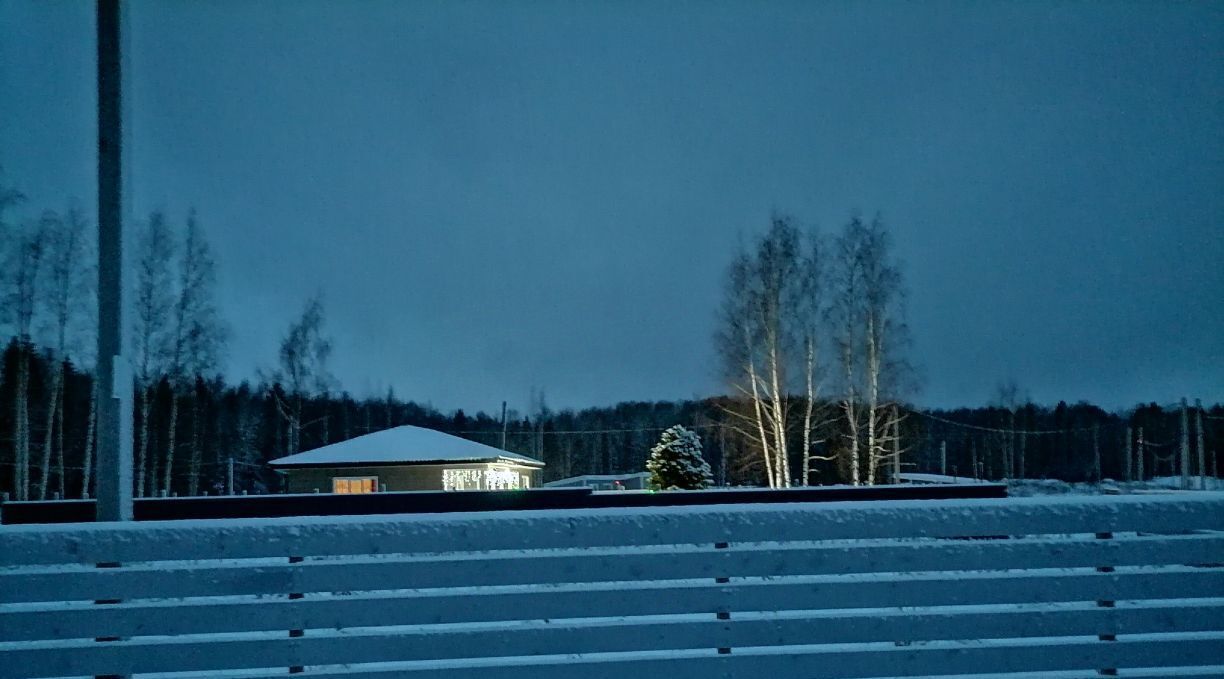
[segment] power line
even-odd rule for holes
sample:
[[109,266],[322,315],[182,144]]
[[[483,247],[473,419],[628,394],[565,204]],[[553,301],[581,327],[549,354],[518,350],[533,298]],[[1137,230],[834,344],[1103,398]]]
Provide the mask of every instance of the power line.
[[1097,426],[1054,430],[1030,430],[994,428],[958,422],[917,410],[907,410],[909,412],[928,419],[950,425],[967,429],[991,433],[1008,434],[1019,434],[1040,436],[1045,435],[1054,435],[1083,432],[1088,432],[1098,428]]
[[[543,435],[575,435],[613,433],[626,433],[659,432],[667,429],[674,425],[653,427],[610,429],[566,430],[543,430]],[[454,431],[446,433],[465,435],[476,435],[501,436],[501,431],[484,430],[482,431]],[[688,429],[706,429],[722,428],[730,426],[720,423],[683,425]],[[507,435],[528,435],[533,436],[538,435],[542,432],[538,431],[510,431]]]

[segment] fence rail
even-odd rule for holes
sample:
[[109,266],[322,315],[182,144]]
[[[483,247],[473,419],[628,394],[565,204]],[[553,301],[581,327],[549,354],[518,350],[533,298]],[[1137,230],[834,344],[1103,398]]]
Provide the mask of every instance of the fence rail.
[[1128,677],[1188,676],[1224,676],[1224,493],[1194,495],[855,502],[592,509],[476,513],[0,526],[0,678],[195,672],[211,677],[228,670],[250,670],[241,676],[272,677],[300,667],[306,677],[351,678],[625,677],[885,677],[971,674],[984,677],[1058,671],[1061,679],[1115,671]]

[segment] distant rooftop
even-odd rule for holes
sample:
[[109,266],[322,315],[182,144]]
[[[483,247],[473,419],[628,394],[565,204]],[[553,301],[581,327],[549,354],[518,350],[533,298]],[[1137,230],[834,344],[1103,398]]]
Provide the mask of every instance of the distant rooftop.
[[410,425],[405,425],[352,438],[352,439],[269,461],[269,465],[280,468],[342,466],[445,463],[464,462],[489,462],[504,461],[528,466],[543,467],[544,463],[535,459],[434,430]]

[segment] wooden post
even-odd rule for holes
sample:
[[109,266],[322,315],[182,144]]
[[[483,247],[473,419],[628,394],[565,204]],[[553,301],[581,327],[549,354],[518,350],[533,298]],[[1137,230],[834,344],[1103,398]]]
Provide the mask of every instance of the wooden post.
[[[731,613],[729,610],[720,610],[716,612],[716,619],[723,621],[731,620]],[[717,654],[731,654],[731,648],[729,647],[717,647]],[[716,577],[715,582],[719,584],[729,584],[729,577]],[[723,542],[713,544],[716,549],[728,549],[729,543]]]
[[231,496],[234,495],[234,460],[232,456],[227,459],[226,494]]
[[[289,638],[299,638],[304,636],[304,629],[291,629],[288,633]],[[304,673],[304,666],[295,666],[288,667],[289,674]],[[296,564],[304,561],[304,557],[296,556],[290,556],[288,560],[290,564]],[[287,597],[291,600],[299,600],[304,598],[304,593],[290,593]]]
[[[112,636],[96,637],[95,642],[111,642],[120,641],[122,637]],[[95,675],[95,679],[126,679],[126,675],[107,674],[109,675]],[[121,600],[115,599],[105,599],[101,600],[95,600],[94,603],[98,605],[111,605],[120,603]],[[100,569],[105,568],[117,568],[121,564],[114,562],[105,562],[101,563],[97,563],[96,567]]]
[[[1112,642],[1116,642],[1117,638],[1115,634],[1111,632],[1098,635],[1099,641]],[[1115,668],[1104,668],[1097,671],[1101,676],[1117,676],[1119,671]],[[1114,608],[1117,603],[1113,600],[1097,600],[1097,606],[1103,608]],[[1101,566],[1096,568],[1096,571],[1102,573],[1110,573],[1114,572],[1114,567],[1110,566]],[[1097,539],[1113,539],[1113,533],[1106,532],[1094,534]]]
[[947,476],[947,453],[946,440],[941,440],[940,453],[940,475]]

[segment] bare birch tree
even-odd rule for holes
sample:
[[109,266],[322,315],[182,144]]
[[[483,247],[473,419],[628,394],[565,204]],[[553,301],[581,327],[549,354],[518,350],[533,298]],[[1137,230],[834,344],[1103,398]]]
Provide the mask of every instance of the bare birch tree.
[[30,463],[31,435],[29,411],[30,387],[30,358],[34,350],[31,335],[36,308],[40,277],[38,273],[44,259],[47,225],[55,216],[49,212],[39,220],[27,223],[18,228],[15,237],[8,239],[12,246],[8,254],[5,268],[10,277],[5,308],[10,317],[17,343],[18,350],[14,399],[14,491],[18,500],[30,500]]
[[901,453],[889,451],[892,435],[900,430],[897,418],[902,417],[897,398],[906,386],[909,369],[902,352],[909,338],[903,315],[904,301],[900,268],[893,258],[890,236],[879,216],[869,223],[856,216],[848,222],[835,242],[834,253],[836,270],[833,315],[838,348],[842,358],[843,396],[842,401],[846,422],[848,467],[851,484],[875,484],[881,463]]
[[302,313],[290,326],[280,345],[279,358],[279,369],[271,376],[284,390],[283,396],[275,389],[268,390],[276,404],[278,412],[287,423],[286,454],[293,454],[300,451],[305,401],[313,395],[327,391],[335,381],[326,367],[332,350],[331,340],[323,334],[325,318],[321,297],[316,295],[307,301]]
[[[171,389],[171,399],[162,488],[168,493],[171,487],[173,467],[176,458],[179,403],[182,398],[191,397],[196,379],[210,377],[216,370],[229,332],[219,316],[215,302],[216,264],[209,245],[193,210],[188,213],[182,255],[179,261],[176,299],[172,309],[170,356],[167,372]],[[188,493],[193,496],[198,492],[201,466],[201,452],[198,436],[192,435],[188,462]],[[198,431],[198,410],[193,399],[191,431]]]
[[172,264],[175,248],[172,232],[161,212],[153,212],[137,238],[133,340],[136,363],[136,377],[137,407],[140,423],[138,431],[135,467],[135,492],[138,496],[155,495],[158,483],[156,461],[150,454],[150,417],[158,383],[166,371],[166,365],[172,350],[170,320],[175,301]]
[[93,269],[86,261],[88,239],[86,222],[77,210],[71,208],[62,218],[55,216],[45,222],[45,234],[47,239],[45,290],[48,321],[46,344],[49,348],[49,357],[52,367],[51,384],[47,394],[46,421],[40,466],[40,481],[37,495],[40,500],[46,498],[50,487],[52,458],[57,461],[57,490],[60,498],[67,497],[64,462],[64,435],[65,373],[70,355],[77,347],[75,341],[87,315],[86,310],[92,289]]
[[[769,487],[789,487],[792,483],[788,439],[792,424],[796,375],[815,374],[816,348],[809,324],[802,321],[801,316],[807,305],[805,295],[811,291],[803,272],[807,263],[803,248],[803,239],[789,218],[774,215],[769,231],[756,242],[754,249],[739,254],[730,266],[719,331],[716,340],[723,362],[724,374],[739,399],[746,399],[750,407],[746,412],[734,406],[728,409],[742,435],[759,446]],[[811,421],[806,409],[803,424],[806,430]],[[804,441],[806,457],[809,442],[805,431]],[[807,348],[812,350],[809,371]]]
[[827,376],[823,353],[825,349],[827,331],[826,326],[830,314],[829,301],[826,294],[828,286],[827,256],[824,241],[819,234],[814,232],[809,235],[806,258],[802,261],[799,275],[800,285],[796,317],[801,343],[804,391],[801,433],[802,465],[800,485],[805,486],[811,484],[812,462],[816,460],[830,460],[834,457],[817,455],[813,448],[824,439],[814,440],[812,436],[832,421],[827,418],[823,387]]
[[852,485],[860,485],[863,481],[861,465],[861,416],[859,404],[862,353],[861,348],[862,290],[864,286],[861,245],[864,227],[861,219],[856,216],[850,220],[833,242],[831,323],[835,336],[835,342],[840,360],[842,387],[841,405],[846,422],[843,466]]

